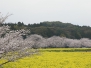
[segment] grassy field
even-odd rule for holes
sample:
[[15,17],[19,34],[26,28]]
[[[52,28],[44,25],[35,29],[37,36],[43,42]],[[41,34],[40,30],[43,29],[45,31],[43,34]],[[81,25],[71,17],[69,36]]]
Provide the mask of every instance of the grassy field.
[[[0,68],[91,68],[91,51],[90,53],[91,49],[89,48],[81,48],[83,49],[79,48],[49,48],[47,49],[39,49],[39,53],[28,57],[25,57],[21,59],[17,60],[14,62],[10,62],[4,65],[2,65],[4,66]],[[0,63],[2,63],[7,60],[2,60],[4,59],[0,60]]]

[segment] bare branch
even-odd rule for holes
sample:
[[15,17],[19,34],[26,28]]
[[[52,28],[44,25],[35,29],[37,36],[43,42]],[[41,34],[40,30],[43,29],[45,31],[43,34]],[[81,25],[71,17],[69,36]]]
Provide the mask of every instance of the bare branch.
[[8,17],[12,15],[12,14],[7,13],[6,16],[3,16],[3,13],[2,15],[0,11],[0,23],[1,25],[4,21],[5,23],[5,21]]

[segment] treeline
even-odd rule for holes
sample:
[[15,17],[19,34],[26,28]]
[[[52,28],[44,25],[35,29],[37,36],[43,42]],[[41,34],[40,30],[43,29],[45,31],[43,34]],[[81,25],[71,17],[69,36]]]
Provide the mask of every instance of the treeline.
[[91,48],[91,40],[87,38],[83,38],[78,40],[76,39],[70,39],[63,37],[55,36],[48,38],[43,38],[42,36],[34,34],[35,35],[31,35],[27,38],[28,40],[29,42],[29,40],[34,42],[34,45],[30,46],[33,48]]
[[63,23],[59,21],[54,21],[48,22],[50,21],[44,21],[46,22],[41,22],[37,24],[36,23],[32,24],[25,25],[23,22],[13,23],[1,24],[4,25],[9,25],[11,28],[11,30],[16,30],[25,29],[29,29],[30,31],[29,35],[30,33],[30,35],[33,34],[37,34],[42,36],[45,37],[50,38],[48,37],[57,36],[64,37],[74,39],[89,38],[91,39],[91,27],[87,26],[84,26],[74,25],[70,23]]

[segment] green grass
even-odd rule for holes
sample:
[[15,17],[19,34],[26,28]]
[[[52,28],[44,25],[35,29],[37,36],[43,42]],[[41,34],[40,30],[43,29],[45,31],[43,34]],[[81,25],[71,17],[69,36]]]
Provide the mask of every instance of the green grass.
[[91,48],[46,48],[44,49],[40,49],[40,52],[46,52],[44,51],[51,52],[90,52],[91,50]]

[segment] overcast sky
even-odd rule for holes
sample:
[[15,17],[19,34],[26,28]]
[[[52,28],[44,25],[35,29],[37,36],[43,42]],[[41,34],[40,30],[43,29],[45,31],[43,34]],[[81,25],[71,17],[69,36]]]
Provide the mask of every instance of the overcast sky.
[[60,21],[65,23],[69,22],[67,23],[71,23],[77,25],[84,25],[91,26],[91,0],[0,0],[0,13],[1,11],[3,15],[7,14],[8,12],[13,14],[13,15],[9,17],[6,21],[7,22],[11,22],[15,23],[15,22],[17,23],[19,21],[24,22],[26,24],[30,23],[30,24],[43,22],[44,21]]

